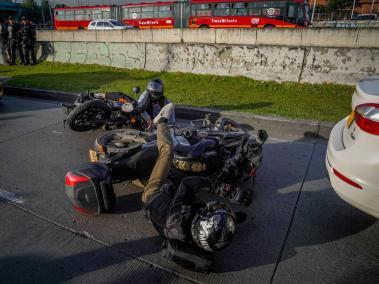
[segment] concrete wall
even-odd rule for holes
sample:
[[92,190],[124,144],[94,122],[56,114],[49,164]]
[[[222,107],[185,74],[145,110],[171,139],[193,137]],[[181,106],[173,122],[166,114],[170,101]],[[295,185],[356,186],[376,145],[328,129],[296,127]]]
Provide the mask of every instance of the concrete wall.
[[154,71],[173,71],[190,72],[200,74],[211,74],[236,76],[240,75],[259,80],[291,81],[316,83],[329,82],[348,84],[353,84],[360,78],[379,73],[379,31],[374,29],[360,30],[294,29],[283,30],[239,29],[226,30],[216,29],[200,30],[182,29],[171,30],[138,30],[116,31],[88,31],[68,32],[46,31],[38,33],[38,40],[47,43],[50,51],[47,57],[48,61],[88,64],[98,64],[110,66],[142,69]]

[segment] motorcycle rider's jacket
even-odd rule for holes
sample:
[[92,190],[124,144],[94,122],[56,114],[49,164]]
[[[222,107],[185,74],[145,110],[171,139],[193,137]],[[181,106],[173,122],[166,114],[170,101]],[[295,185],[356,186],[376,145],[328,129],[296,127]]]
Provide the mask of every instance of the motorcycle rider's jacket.
[[33,33],[31,25],[27,23],[28,24],[21,24],[20,29],[20,39],[22,44],[31,44],[32,38],[33,40]]
[[185,177],[180,184],[177,190],[175,190],[175,186],[168,181],[148,197],[144,204],[145,211],[149,220],[154,226],[161,236],[169,240],[177,240],[186,243],[191,242],[191,234],[190,230],[191,222],[193,218],[202,206],[202,203],[196,203],[196,194],[200,191],[210,192],[212,188],[210,179],[202,177]]
[[[148,92],[144,91],[140,96],[137,102],[137,107],[141,112],[143,115],[145,119],[154,119],[156,116],[164,106],[170,103],[170,102],[167,98],[163,97],[161,101],[153,102],[152,101],[150,96]],[[173,113],[171,117],[168,120],[168,124],[173,125],[171,124],[175,124],[175,113]]]
[[18,39],[19,25],[16,23],[12,23],[14,24],[10,24],[7,26],[8,40],[10,41],[14,41]]
[[1,23],[0,26],[0,40],[4,43],[6,43],[8,36],[7,25],[5,23]]

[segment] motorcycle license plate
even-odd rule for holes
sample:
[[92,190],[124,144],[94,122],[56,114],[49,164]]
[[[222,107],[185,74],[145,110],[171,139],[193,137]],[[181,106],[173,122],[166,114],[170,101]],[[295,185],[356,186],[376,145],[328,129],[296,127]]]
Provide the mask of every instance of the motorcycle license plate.
[[350,127],[353,122],[355,118],[355,113],[353,110],[352,112],[349,116],[346,124],[346,128],[350,128]]
[[98,161],[98,157],[96,151],[92,150],[89,150],[89,157],[91,162],[95,162]]

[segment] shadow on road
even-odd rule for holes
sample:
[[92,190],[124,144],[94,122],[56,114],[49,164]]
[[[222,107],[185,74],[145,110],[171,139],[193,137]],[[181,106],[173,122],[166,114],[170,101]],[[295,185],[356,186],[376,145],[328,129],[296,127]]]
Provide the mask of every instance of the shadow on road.
[[[86,274],[86,283],[90,278],[95,282],[107,280],[106,282],[113,281],[120,283],[124,281],[138,283],[146,283],[145,281],[153,281],[156,276],[161,279],[156,283],[167,283],[171,280],[177,280],[178,277],[163,270],[156,268],[149,264],[135,259],[127,253],[129,246],[137,246],[141,248],[141,255],[154,253],[156,251],[146,250],[145,243],[157,242],[157,238],[148,238],[140,240],[130,241],[115,245],[111,247],[99,245],[94,249],[88,245],[88,241],[84,240],[75,241],[71,244],[68,244],[66,251],[60,251],[59,255],[66,254],[67,256],[58,258],[49,256],[49,252],[43,255],[28,254],[8,257],[0,257],[0,276],[9,283],[35,282],[48,283],[59,283],[71,280]],[[78,245],[82,247],[82,253],[70,254],[73,247]]]
[[[5,96],[0,101],[0,115],[5,115],[13,113],[23,112],[30,111],[38,111],[56,108],[60,107],[57,102],[35,101],[31,100],[25,101],[26,98]],[[5,120],[9,120],[15,118],[25,118],[38,115],[38,113],[32,115],[26,114],[21,115],[17,116],[1,116],[0,119]]]

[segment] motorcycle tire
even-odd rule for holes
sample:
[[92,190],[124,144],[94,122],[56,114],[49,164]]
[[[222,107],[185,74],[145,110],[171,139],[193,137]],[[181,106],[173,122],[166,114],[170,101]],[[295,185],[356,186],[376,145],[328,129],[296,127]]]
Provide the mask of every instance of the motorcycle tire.
[[[94,145],[96,153],[97,152],[100,154],[105,154],[110,157],[119,152],[131,147],[144,144],[152,140],[148,139],[148,135],[140,135],[133,137],[133,133],[140,133],[140,131],[133,131],[133,129],[118,129],[111,131],[105,132],[99,135],[96,139]],[[130,136],[126,136],[124,135],[130,133]]]
[[[76,107],[71,111],[67,117],[66,122],[70,129],[77,131],[87,131],[99,127],[103,122],[105,120],[109,118],[111,114],[111,108],[105,102],[98,100],[92,100],[84,103]],[[99,120],[99,123],[93,122],[93,121]],[[89,118],[91,122],[86,122]]]

